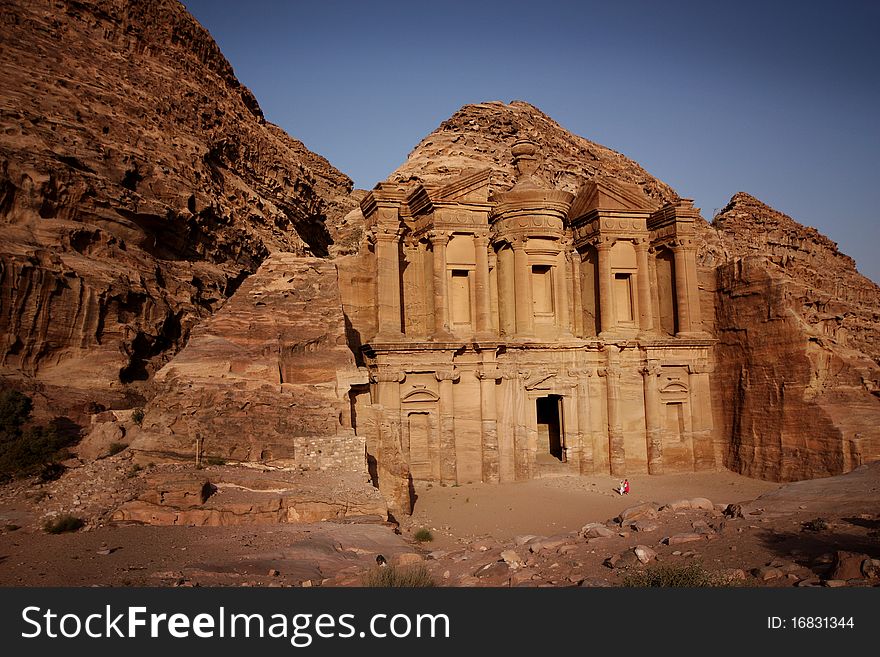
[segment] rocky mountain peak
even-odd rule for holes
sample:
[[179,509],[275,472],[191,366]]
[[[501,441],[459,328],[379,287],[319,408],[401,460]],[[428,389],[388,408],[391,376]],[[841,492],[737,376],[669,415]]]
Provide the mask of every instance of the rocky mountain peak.
[[513,184],[515,177],[511,148],[517,140],[528,139],[539,144],[541,162],[536,174],[545,180],[548,185],[573,193],[585,182],[596,177],[615,178],[638,185],[649,198],[664,201],[676,200],[678,196],[671,187],[647,173],[638,163],[611,149],[569,132],[535,106],[523,101],[513,101],[508,104],[497,101],[465,105],[420,142],[402,165],[389,176],[388,182],[403,183],[415,182],[438,183],[468,169],[489,167],[494,171],[493,185],[494,189],[507,189]]

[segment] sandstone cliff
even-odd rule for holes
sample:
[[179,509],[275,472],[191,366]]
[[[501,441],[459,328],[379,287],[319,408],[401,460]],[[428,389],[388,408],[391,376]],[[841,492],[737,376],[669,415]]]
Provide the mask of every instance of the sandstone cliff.
[[132,447],[154,459],[164,457],[252,461],[311,469],[335,469],[366,473],[364,443],[344,422],[348,415],[347,385],[337,385],[337,377],[357,377],[353,356],[347,346],[335,265],[329,260],[278,253],[267,258],[255,274],[247,279],[220,311],[194,329],[187,346],[155,375],[157,393],[147,406],[140,430],[135,432]]
[[122,405],[125,384],[145,380],[185,343],[193,326],[213,313],[273,250],[322,256],[331,252],[341,217],[352,207],[351,180],[278,128],[266,122],[255,98],[237,79],[211,36],[174,0],[9,1],[5,3],[0,22],[0,83],[3,89],[0,138],[0,373],[22,379],[43,393],[37,400],[74,414],[88,402]]
[[858,273],[851,258],[839,252],[835,244],[812,228],[808,228],[745,193],[737,193],[712,223],[728,260],[717,268],[715,335],[719,340],[716,350],[716,430],[729,444],[726,464],[737,472],[777,480],[792,480],[845,472],[867,461],[880,458],[880,336],[877,329],[880,318],[880,287]]

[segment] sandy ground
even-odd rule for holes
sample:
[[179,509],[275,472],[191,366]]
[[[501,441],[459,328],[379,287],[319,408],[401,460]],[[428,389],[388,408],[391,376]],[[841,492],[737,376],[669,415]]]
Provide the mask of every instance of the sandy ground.
[[[162,527],[95,523],[76,533],[49,536],[40,527],[47,501],[39,501],[39,489],[20,484],[0,488],[0,586],[360,586],[381,553],[390,563],[423,564],[439,586],[601,586],[625,584],[626,567],[608,568],[606,560],[615,556],[631,560],[634,546],[650,546],[657,553],[653,563],[700,563],[713,572],[737,572],[746,585],[773,586],[818,585],[828,573],[828,554],[843,549],[880,559],[880,464],[849,475],[784,486],[743,477],[728,471],[631,477],[631,494],[622,497],[613,491],[618,480],[607,476],[550,478],[498,485],[473,484],[456,486],[418,485],[414,515],[401,519],[399,529],[376,522],[293,524],[214,527]],[[718,510],[662,512],[654,528],[638,531],[609,521],[623,510],[643,502],[667,503],[696,497],[707,498],[717,505],[746,502],[742,517],[727,517]],[[578,531],[592,521],[611,527],[608,537],[585,539]],[[668,537],[700,531],[699,539],[682,545],[668,543]],[[805,523],[820,516],[827,520],[827,528],[819,533],[804,530]],[[781,574],[766,581],[754,573],[775,563]],[[435,539],[419,544],[414,536],[421,527],[430,529]],[[516,552],[521,563],[509,565],[504,556]],[[855,585],[878,585],[875,577]]]
[[614,491],[619,480],[608,476],[556,477],[497,485],[473,484],[446,487],[428,484],[416,485],[417,497],[412,518],[403,521],[402,525],[415,528],[426,527],[433,533],[437,547],[445,547],[463,540],[486,537],[507,541],[519,535],[550,535],[577,531],[588,522],[602,522],[617,515],[621,511],[640,502],[652,501],[662,504],[683,498],[704,497],[719,505],[751,500],[766,492],[779,488],[780,484],[747,478],[728,471],[629,477],[631,490],[629,495],[621,496]]

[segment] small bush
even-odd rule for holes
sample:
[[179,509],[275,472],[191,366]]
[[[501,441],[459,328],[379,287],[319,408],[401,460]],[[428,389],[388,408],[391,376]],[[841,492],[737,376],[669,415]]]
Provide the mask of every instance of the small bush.
[[806,521],[802,523],[802,527],[804,531],[819,532],[826,531],[828,528],[828,524],[826,520],[820,517],[812,520]]
[[139,427],[141,425],[145,417],[145,413],[143,408],[135,408],[132,414],[132,421],[136,423]]
[[67,514],[63,514],[53,519],[47,519],[43,527],[46,532],[52,534],[58,534],[77,531],[83,527],[85,523],[81,518]]
[[139,472],[143,470],[142,466],[138,464],[133,464],[126,472],[126,478],[134,478]]
[[218,456],[208,455],[210,456],[205,457],[204,462],[206,465],[213,466],[219,466],[226,465],[227,461],[223,458]]
[[40,481],[44,483],[57,480],[67,469],[62,463],[52,462],[44,465],[40,471],[38,477]]
[[108,449],[108,456],[113,456],[123,451],[127,448],[127,444],[116,442],[111,442]]
[[623,580],[623,586],[632,587],[665,587],[694,588],[727,586],[731,585],[730,579],[719,575],[708,572],[700,565],[695,563],[688,565],[662,565],[642,571],[628,573]]
[[436,584],[425,566],[418,565],[405,568],[392,566],[378,567],[370,570],[364,578],[363,585],[370,588],[411,588],[434,587]]
[[433,541],[434,537],[430,530],[426,528],[420,528],[414,535],[415,540],[419,542],[429,542]]

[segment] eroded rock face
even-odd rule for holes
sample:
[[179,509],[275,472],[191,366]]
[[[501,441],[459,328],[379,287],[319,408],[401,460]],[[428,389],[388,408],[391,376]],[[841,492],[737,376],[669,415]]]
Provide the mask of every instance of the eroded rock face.
[[275,465],[308,469],[366,472],[364,440],[355,436],[351,425],[347,385],[338,385],[338,377],[358,377],[353,356],[346,343],[344,320],[333,261],[279,253],[271,255],[215,316],[196,327],[186,347],[154,377],[158,392],[146,408],[146,414],[131,447],[153,459],[164,457],[258,461]]
[[880,382],[878,321],[880,317],[880,288],[856,271],[854,261],[838,251],[836,245],[813,229],[807,228],[742,192],[736,195],[713,223],[728,254],[728,262],[717,268],[715,375],[721,433],[729,442],[726,465],[750,476],[786,481],[843,473],[880,456]]
[[573,193],[586,181],[599,177],[613,178],[638,185],[650,198],[660,201],[673,201],[679,198],[672,188],[652,176],[634,161],[617,152],[567,131],[537,108],[525,102],[513,101],[509,105],[498,101],[464,106],[417,145],[404,164],[389,176],[388,182],[403,183],[417,181],[429,184],[442,182],[454,174],[470,169],[490,167],[494,174],[492,178],[493,190],[506,190],[512,186],[516,177],[510,147],[519,139],[532,139],[540,143],[544,158],[536,173],[548,186]]
[[0,82],[4,90],[0,154],[0,366],[5,373],[35,381],[57,411],[93,400],[122,405],[122,384],[145,380],[184,344],[193,326],[213,313],[270,252],[282,250],[303,255],[326,255],[352,228],[336,228],[350,208],[351,180],[266,120],[251,92],[240,84],[213,39],[178,3],[172,0],[60,2],[13,0],[4,4],[1,32]]

